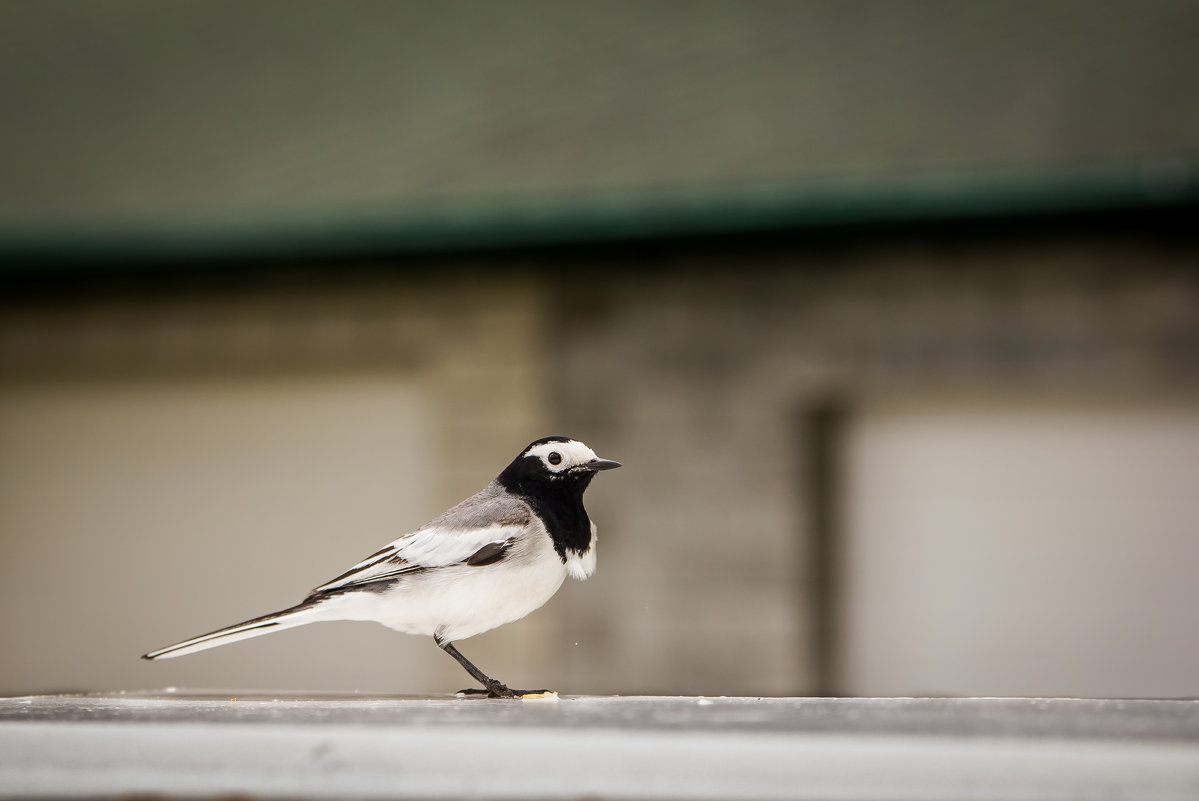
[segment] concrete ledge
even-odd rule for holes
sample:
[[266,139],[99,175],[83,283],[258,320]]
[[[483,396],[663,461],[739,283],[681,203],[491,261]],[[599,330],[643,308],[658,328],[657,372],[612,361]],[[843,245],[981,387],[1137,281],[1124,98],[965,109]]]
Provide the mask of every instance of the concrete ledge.
[[235,794],[252,797],[340,798],[899,799],[1199,799],[1199,702],[1048,699],[563,698],[557,701],[489,701],[477,699],[128,694],[113,696],[46,696],[0,699],[0,797],[44,797],[151,794],[173,797]]

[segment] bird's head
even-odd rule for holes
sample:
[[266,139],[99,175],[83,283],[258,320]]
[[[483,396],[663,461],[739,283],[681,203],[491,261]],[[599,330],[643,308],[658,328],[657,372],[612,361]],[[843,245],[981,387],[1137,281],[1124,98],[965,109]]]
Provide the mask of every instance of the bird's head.
[[537,486],[548,486],[565,485],[585,488],[596,472],[621,467],[620,463],[598,457],[594,451],[582,442],[558,435],[536,440],[525,448],[521,453],[500,475],[500,481],[514,491],[526,491]]

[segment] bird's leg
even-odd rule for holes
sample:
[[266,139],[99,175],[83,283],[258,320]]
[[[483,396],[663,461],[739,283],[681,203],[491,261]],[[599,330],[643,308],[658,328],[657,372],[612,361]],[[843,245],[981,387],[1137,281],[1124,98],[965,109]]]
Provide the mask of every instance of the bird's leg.
[[451,642],[446,642],[435,636],[435,643],[456,660],[469,674],[483,685],[485,689],[468,688],[459,692],[463,694],[484,694],[491,698],[517,698],[523,695],[545,693],[547,690],[535,690],[527,691],[511,689],[497,680],[490,678],[472,663],[455,648]]
[[485,690],[469,689],[460,691],[465,694],[484,694],[494,698],[511,698],[516,697],[515,693],[500,682],[489,677],[478,668],[457,650],[452,643],[436,640],[438,645],[447,653],[460,663],[467,672],[484,686]]
[[484,686],[485,690],[466,690],[462,692],[471,694],[484,693],[491,697],[504,697],[509,698],[514,697],[512,691],[500,682],[489,677],[478,668],[464,656],[450,642],[438,643],[442,649],[460,663],[467,672]]

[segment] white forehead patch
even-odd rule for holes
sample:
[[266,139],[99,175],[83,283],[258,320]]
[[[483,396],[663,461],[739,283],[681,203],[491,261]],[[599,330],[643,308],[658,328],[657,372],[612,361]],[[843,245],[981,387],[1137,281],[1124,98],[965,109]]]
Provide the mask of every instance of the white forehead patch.
[[[526,455],[539,458],[547,469],[552,472],[559,473],[597,458],[596,453],[583,443],[574,440],[565,442],[553,442],[543,443],[527,450]],[[555,452],[561,457],[561,461],[556,465],[551,462],[550,457]]]

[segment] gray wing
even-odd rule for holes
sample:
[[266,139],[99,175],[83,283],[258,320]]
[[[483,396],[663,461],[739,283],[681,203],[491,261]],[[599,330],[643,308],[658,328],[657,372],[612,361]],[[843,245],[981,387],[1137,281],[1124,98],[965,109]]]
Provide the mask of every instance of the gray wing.
[[314,589],[312,593],[324,593],[396,578],[412,572],[464,563],[482,565],[497,561],[503,554],[525,531],[531,520],[531,510],[525,503],[502,493],[494,484],[459,504],[418,529],[397,539],[333,580]]

